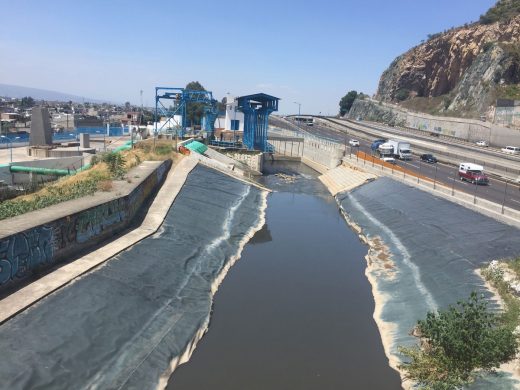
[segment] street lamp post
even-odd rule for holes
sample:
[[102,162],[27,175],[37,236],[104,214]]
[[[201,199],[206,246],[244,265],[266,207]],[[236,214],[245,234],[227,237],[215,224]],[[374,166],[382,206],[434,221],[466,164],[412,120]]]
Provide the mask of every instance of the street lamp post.
[[293,103],[298,105],[299,109],[298,107],[298,116],[302,115],[301,114],[301,103],[297,102],[293,102]]
[[506,199],[507,191],[508,182],[506,179],[505,185],[503,201],[502,203],[501,214],[504,214],[504,208]]
[[433,187],[434,191],[436,188],[436,184],[437,172],[437,168],[438,168],[436,164],[435,169],[435,173]]

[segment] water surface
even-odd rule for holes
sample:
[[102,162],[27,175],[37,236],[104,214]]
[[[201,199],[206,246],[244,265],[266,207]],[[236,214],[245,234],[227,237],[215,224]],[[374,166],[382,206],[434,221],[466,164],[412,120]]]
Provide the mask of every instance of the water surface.
[[[364,274],[366,266],[364,258],[367,249],[347,226],[339,213],[335,201],[316,179],[316,172],[298,163],[276,163],[268,166],[271,175],[264,177],[264,183],[276,191],[268,197],[267,223],[246,246],[239,261],[228,274],[215,297],[212,317],[209,331],[200,343],[188,363],[179,367],[170,380],[169,389],[179,390],[212,388],[229,390],[258,389],[400,389],[400,381],[397,373],[389,367],[373,317],[374,303],[370,286]],[[288,180],[272,175],[280,171],[293,177]]]

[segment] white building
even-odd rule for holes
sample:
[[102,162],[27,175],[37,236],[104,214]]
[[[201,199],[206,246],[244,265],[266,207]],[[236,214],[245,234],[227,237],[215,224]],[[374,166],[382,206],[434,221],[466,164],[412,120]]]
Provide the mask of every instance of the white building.
[[244,131],[244,114],[237,109],[238,104],[236,99],[228,96],[228,102],[226,105],[226,113],[225,118],[217,118],[215,122],[215,128],[222,128],[225,130],[240,131]]

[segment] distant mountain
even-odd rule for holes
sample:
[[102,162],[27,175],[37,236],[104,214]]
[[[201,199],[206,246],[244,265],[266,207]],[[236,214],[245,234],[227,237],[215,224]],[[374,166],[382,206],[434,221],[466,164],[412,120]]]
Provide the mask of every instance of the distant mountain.
[[63,101],[72,101],[78,103],[86,102],[101,103],[106,102],[98,99],[93,99],[69,94],[55,91],[19,86],[4,84],[0,84],[0,96],[4,97],[21,98],[29,96],[36,100]]

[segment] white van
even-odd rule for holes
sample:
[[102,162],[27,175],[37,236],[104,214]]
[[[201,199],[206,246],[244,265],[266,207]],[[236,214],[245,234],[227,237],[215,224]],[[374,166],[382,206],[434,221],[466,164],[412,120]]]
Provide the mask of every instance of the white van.
[[510,154],[520,154],[520,147],[511,146],[507,146],[503,148],[502,147],[502,152]]

